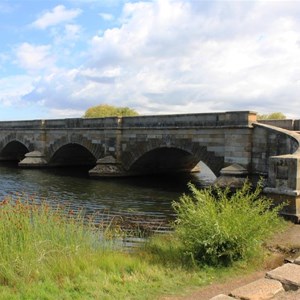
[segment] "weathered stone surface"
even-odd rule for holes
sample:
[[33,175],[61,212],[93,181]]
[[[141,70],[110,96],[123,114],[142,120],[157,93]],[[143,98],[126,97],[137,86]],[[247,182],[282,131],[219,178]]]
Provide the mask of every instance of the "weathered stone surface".
[[39,151],[33,151],[26,154],[25,153],[25,158],[21,161],[19,162],[19,166],[22,167],[27,167],[31,168],[38,167],[42,167],[48,164],[47,163],[47,162],[44,155]]
[[295,264],[300,265],[300,256],[298,257],[294,260],[294,262]]
[[35,158],[39,157],[37,158],[41,157],[45,157],[44,156],[40,151],[33,151],[28,153],[27,154],[26,152],[25,157],[31,157]]
[[274,300],[299,300],[300,298],[300,290],[296,291],[292,291],[278,294],[278,295],[271,299]]
[[234,298],[223,294],[219,294],[221,295],[218,295],[210,299],[211,300],[232,300],[236,298]]
[[280,281],[283,285],[286,291],[287,290],[295,290],[299,288],[300,286],[300,266],[296,264],[294,264],[288,263],[275,269],[268,272],[267,271],[266,277],[272,279]]
[[224,168],[220,170],[221,175],[243,175],[248,174],[248,170],[241,166],[242,165],[237,164],[233,164],[229,166]]
[[110,156],[105,156],[107,157],[102,158],[98,160],[97,159],[97,164],[114,164],[116,163],[116,159],[114,157]]
[[277,294],[284,291],[282,284],[279,281],[270,279],[263,278],[233,290],[230,294],[232,296],[236,298],[248,300],[264,300],[271,299]]
[[122,166],[118,163],[108,163],[106,162],[102,164],[101,161],[99,164],[97,160],[97,165],[92,169],[89,171],[89,175],[92,177],[119,177],[128,176],[127,172],[125,171],[124,170]]
[[238,188],[242,187],[245,182],[246,179],[241,177],[229,176],[225,176],[223,175],[219,177],[214,181],[213,185],[220,187],[225,187]]

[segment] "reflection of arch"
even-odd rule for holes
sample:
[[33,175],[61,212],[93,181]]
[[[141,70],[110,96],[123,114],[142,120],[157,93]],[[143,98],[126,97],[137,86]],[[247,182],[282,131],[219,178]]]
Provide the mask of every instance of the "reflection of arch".
[[199,143],[193,142],[187,139],[177,140],[173,143],[168,142],[168,146],[163,144],[161,139],[155,139],[145,142],[137,142],[134,147],[132,146],[122,153],[122,162],[125,170],[140,169],[144,167],[141,165],[148,166],[151,164],[159,164],[162,169],[165,161],[165,167],[171,167],[172,165],[174,170],[184,167],[185,170],[191,170],[199,161],[203,161],[217,176],[224,165],[224,157],[216,156],[214,152],[208,151],[207,147],[199,145]]
[[52,144],[51,144],[47,150],[46,156],[47,156],[49,160],[50,160],[59,149],[69,144],[75,144],[79,145],[83,147],[91,153],[96,159],[104,156],[104,149],[101,144],[96,144],[92,143],[92,141],[83,136],[79,134],[73,134],[70,136],[64,136],[59,139],[58,139]]
[[59,148],[52,156],[49,161],[49,165],[54,166],[94,166],[96,163],[96,158],[88,149],[81,145],[76,143],[68,143]]
[[29,152],[28,148],[22,143],[18,141],[11,141],[4,147],[2,149],[0,153],[1,160],[9,161],[10,160],[18,161],[22,160],[25,156],[25,154]]

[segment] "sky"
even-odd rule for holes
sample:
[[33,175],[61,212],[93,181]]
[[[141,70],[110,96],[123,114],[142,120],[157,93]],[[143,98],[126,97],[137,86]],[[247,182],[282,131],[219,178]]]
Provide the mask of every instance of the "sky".
[[260,113],[283,112],[288,118],[300,118],[300,1],[240,0],[154,0],[144,1],[134,0],[0,0],[0,121],[9,120],[47,119],[81,117],[89,107],[101,104],[131,107],[143,115],[250,110]]

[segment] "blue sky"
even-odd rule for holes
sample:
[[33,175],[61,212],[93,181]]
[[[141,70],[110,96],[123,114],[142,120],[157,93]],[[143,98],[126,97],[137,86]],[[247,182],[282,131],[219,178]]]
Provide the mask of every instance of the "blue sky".
[[81,117],[88,107],[103,103],[119,106],[129,106],[144,114],[185,113],[238,110],[253,110],[262,113],[281,111],[289,117],[300,117],[300,1],[241,1],[161,0],[137,1],[117,0],[0,0],[0,120],[12,120]]

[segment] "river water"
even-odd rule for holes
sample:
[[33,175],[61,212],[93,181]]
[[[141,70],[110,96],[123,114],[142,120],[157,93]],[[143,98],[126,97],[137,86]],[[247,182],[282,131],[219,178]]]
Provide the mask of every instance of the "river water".
[[83,210],[87,214],[92,214],[97,213],[108,218],[114,216],[135,216],[142,220],[146,221],[150,218],[157,220],[166,220],[170,218],[174,215],[171,204],[174,201],[178,200],[181,195],[187,191],[187,183],[190,181],[201,187],[211,183],[214,177],[204,165],[200,165],[202,172],[197,174],[173,175],[111,179],[92,179],[88,177],[88,170],[75,168],[43,169],[22,169],[13,164],[0,163],[0,200],[7,196],[17,197],[21,195],[25,197],[29,196],[38,199],[45,199],[49,202],[54,204],[58,203],[72,208],[76,210]]

